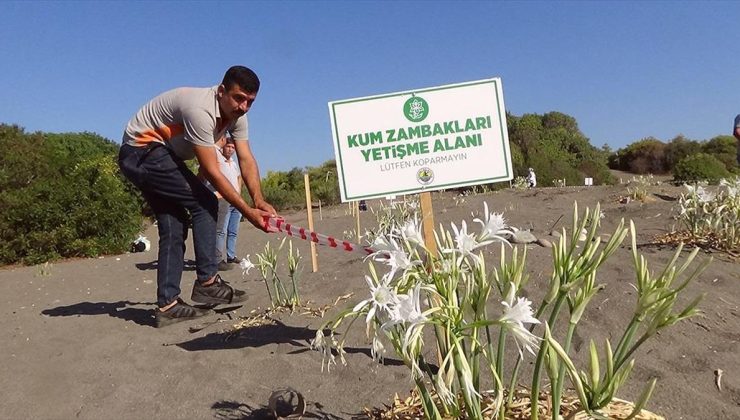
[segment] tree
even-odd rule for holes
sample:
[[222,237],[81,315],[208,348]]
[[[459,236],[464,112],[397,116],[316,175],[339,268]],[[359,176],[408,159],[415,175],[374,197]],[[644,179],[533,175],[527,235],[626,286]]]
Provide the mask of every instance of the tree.
[[678,135],[667,144],[665,150],[665,161],[667,170],[672,171],[677,163],[686,157],[700,152],[702,148],[701,144],[698,141],[690,140],[682,135]]
[[568,184],[581,184],[584,177],[593,177],[597,183],[610,183],[614,181],[608,170],[607,161],[608,153],[593,146],[579,129],[575,118],[559,112],[550,112],[543,115],[533,114],[526,114],[521,117],[507,115],[510,145],[515,176],[526,176],[528,166],[534,168],[538,176],[538,180],[541,185],[550,185],[554,180],[565,179]]
[[702,152],[712,155],[724,164],[726,169],[731,170],[735,170],[738,166],[736,158],[737,154],[737,141],[733,136],[725,135],[721,135],[713,138],[703,144],[701,148]]
[[661,174],[666,173],[667,169],[666,160],[666,145],[659,140],[653,137],[648,137],[629,145],[625,148],[617,151],[617,156],[610,158],[611,168],[639,174]]

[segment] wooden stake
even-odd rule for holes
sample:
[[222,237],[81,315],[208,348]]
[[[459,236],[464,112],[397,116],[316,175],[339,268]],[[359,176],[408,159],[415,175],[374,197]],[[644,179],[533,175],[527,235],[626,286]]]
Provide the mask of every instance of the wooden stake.
[[420,192],[420,199],[422,218],[424,236],[425,240],[425,244],[431,255],[436,257],[437,251],[436,242],[434,236],[434,222],[432,201],[430,192]]
[[360,216],[359,205],[359,201],[355,201],[353,207],[353,211],[355,212],[356,218],[356,224],[357,242],[359,243],[361,239],[360,226]]
[[[436,258],[437,254],[437,248],[434,236],[434,222],[432,201],[430,192],[421,192],[420,199],[424,237],[426,247],[430,254]],[[434,296],[430,298],[430,306],[441,307],[442,303],[438,296]],[[437,346],[437,351],[438,365],[441,366],[444,360],[441,353],[441,349]],[[435,325],[438,337],[446,337],[441,326]],[[427,268],[430,272],[434,270],[431,257],[427,262]],[[447,342],[445,346],[449,347]]]
[[[310,231],[314,231],[310,188],[309,178],[309,174],[304,174],[304,180],[306,199],[307,206],[308,226]],[[310,244],[312,267],[312,272],[317,272],[318,268],[316,246],[315,242],[311,242]]]

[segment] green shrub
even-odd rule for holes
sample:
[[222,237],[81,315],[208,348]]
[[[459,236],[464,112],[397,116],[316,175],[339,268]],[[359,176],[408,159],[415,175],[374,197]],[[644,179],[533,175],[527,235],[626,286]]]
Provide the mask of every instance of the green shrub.
[[661,174],[667,172],[666,152],[667,148],[665,144],[656,138],[648,137],[627,146],[626,148],[618,150],[615,155],[609,157],[609,168],[640,174]]
[[141,200],[120,174],[116,162],[117,146],[104,138],[88,133],[45,134],[41,133],[27,134],[15,126],[0,125],[0,206],[3,210],[0,214],[0,264],[18,263],[33,264],[64,257],[87,257],[126,251],[141,228]]
[[[266,200],[278,210],[291,209],[301,209],[306,207],[304,176],[304,169],[294,168],[287,172],[277,171],[269,171],[261,182],[262,191]],[[338,186],[337,170],[335,160],[330,160],[317,167],[307,167],[305,170],[308,174],[311,189],[312,201],[321,201],[322,205],[332,205],[340,203],[340,194]]]
[[698,153],[687,157],[678,162],[674,170],[674,181],[679,182],[687,182],[706,181],[713,184],[718,183],[720,179],[726,178],[730,175],[724,164],[715,157],[705,153]]
[[698,141],[690,140],[681,135],[679,135],[670,141],[666,146],[665,154],[667,169],[672,172],[678,162],[684,158],[702,151],[702,146]]
[[738,168],[737,159],[737,141],[733,136],[725,135],[719,135],[702,144],[702,152],[709,154],[715,157],[724,164],[725,168],[729,171],[732,171]]
[[584,177],[593,177],[596,184],[608,184],[614,182],[607,165],[608,151],[596,148],[590,144],[589,140],[579,129],[576,121],[573,117],[557,112],[550,112],[543,115],[528,114],[518,117],[507,113],[507,121],[514,176],[526,176],[528,167],[532,167],[537,174],[538,184],[543,186],[552,185],[555,180],[565,179],[567,185],[582,185]]

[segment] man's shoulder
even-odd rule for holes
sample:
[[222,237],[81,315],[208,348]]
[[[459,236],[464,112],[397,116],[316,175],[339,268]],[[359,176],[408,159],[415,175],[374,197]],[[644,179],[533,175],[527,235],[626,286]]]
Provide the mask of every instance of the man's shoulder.
[[182,107],[204,107],[208,108],[213,107],[215,100],[215,87],[180,87],[170,91],[175,100],[179,102]]

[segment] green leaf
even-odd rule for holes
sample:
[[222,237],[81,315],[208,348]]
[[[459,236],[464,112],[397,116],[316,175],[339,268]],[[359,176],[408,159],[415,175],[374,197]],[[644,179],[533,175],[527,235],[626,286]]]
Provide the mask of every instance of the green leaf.
[[599,385],[600,375],[600,370],[599,365],[598,354],[596,346],[593,340],[590,340],[590,357],[591,379],[591,387],[594,389],[598,389]]
[[634,408],[632,412],[625,420],[630,420],[637,416],[645,406],[651,396],[657,382],[657,378],[653,378],[649,384],[647,384],[637,401]]

